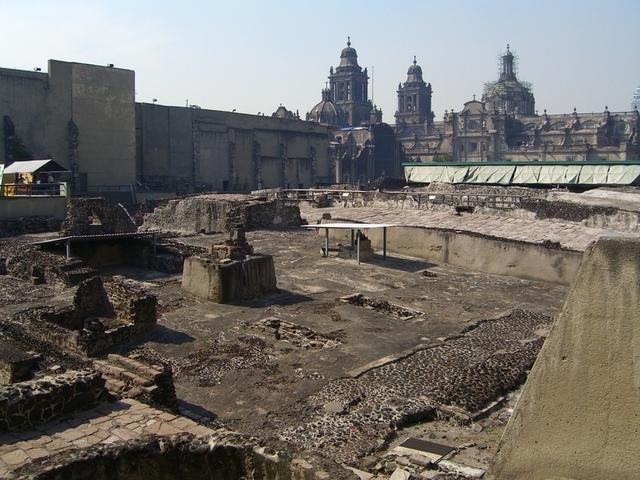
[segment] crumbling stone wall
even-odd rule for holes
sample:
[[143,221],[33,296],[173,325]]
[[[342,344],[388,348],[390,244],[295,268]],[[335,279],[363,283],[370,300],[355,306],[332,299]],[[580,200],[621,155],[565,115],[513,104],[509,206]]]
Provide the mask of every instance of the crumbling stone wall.
[[38,247],[21,245],[20,246],[6,247],[0,251],[0,256],[5,258],[4,265],[6,274],[37,284],[45,283],[53,286],[68,287],[75,285],[98,274],[96,270],[85,265],[78,261],[68,261],[64,256],[42,250]]
[[126,233],[131,233],[136,231],[137,227],[133,219],[129,215],[122,205],[110,202],[103,198],[74,198],[69,200],[67,207],[67,213],[61,228],[63,236],[101,234]]
[[202,233],[214,233],[228,231],[241,226],[247,231],[268,228],[275,228],[300,225],[302,221],[299,210],[298,205],[291,205],[280,200],[266,200],[258,198],[238,195],[202,195],[173,200],[169,201],[166,205],[155,209],[153,213],[145,215],[142,229],[149,230],[161,230],[185,234]]
[[156,323],[157,311],[156,313],[157,301],[157,297],[139,286],[139,282],[120,276],[114,276],[111,280],[105,283],[104,287],[110,303],[117,319],[139,325],[152,325]]
[[43,377],[43,378],[0,387],[0,431],[12,431],[26,429],[68,413],[85,408],[104,398],[106,392],[104,388],[104,381],[98,372],[84,371],[69,371],[60,375]]
[[155,327],[157,298],[140,288],[135,281],[117,277],[105,288],[100,277],[94,277],[81,283],[69,303],[61,302],[56,304],[32,307],[17,313],[12,317],[13,321],[19,323],[29,334],[37,339],[51,343],[63,350],[84,356],[94,356],[117,345],[128,342],[137,336]]
[[294,459],[284,452],[256,445],[256,440],[228,432],[223,432],[212,436],[196,437],[190,434],[181,434],[169,437],[147,437],[111,445],[101,444],[86,449],[69,451],[34,461],[15,471],[10,478],[26,477],[43,479],[108,480],[116,473],[119,480],[137,480],[144,478],[159,480],[192,479],[240,480],[244,478],[258,480],[316,480],[321,479],[344,480],[358,480],[357,475],[333,462],[317,458],[306,460]]

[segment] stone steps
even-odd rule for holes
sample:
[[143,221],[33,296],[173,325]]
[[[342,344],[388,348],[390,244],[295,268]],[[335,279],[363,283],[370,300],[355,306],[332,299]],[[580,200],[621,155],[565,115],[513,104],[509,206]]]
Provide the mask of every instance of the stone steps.
[[161,405],[171,408],[176,408],[177,402],[171,369],[155,368],[135,359],[115,354],[109,354],[106,359],[94,360],[94,368],[102,374],[106,381],[106,388],[113,394],[122,398],[136,398],[146,403]]
[[110,363],[128,371],[150,380],[153,382],[157,381],[162,375],[163,371],[152,367],[134,359],[114,354],[109,354],[107,357]]

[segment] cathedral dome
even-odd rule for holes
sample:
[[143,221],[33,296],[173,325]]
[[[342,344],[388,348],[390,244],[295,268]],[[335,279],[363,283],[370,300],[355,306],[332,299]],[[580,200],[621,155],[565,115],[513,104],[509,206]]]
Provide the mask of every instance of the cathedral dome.
[[351,47],[350,37],[348,37],[347,46],[342,51],[340,57],[340,62],[339,67],[358,67],[357,57],[357,53],[355,49]]
[[422,71],[421,67],[417,63],[416,57],[414,56],[413,64],[409,68],[407,72],[407,83],[423,82]]
[[323,97],[322,101],[315,105],[307,115],[307,121],[315,122],[323,125],[338,126],[338,112],[336,106],[330,99],[328,90],[323,90]]

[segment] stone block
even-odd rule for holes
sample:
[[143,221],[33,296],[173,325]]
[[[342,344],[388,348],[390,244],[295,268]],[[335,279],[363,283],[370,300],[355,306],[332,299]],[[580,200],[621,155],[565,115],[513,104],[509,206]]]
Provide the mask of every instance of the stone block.
[[36,368],[40,356],[30,352],[25,352],[4,341],[0,340],[0,385],[4,384],[8,384],[28,379],[31,375],[32,371]]

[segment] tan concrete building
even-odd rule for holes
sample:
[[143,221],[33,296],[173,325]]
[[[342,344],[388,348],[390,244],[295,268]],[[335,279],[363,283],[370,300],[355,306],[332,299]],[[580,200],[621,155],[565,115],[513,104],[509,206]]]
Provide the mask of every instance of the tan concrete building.
[[135,102],[135,71],[124,69],[50,60],[47,72],[0,69],[0,113],[3,123],[0,139],[5,148],[0,162],[6,165],[18,160],[51,158],[72,172],[72,192],[77,193],[110,191],[115,186],[133,186],[138,182],[149,190],[180,191],[204,190],[241,191],[271,187],[308,187],[317,182],[326,182],[335,175],[328,159],[329,136],[327,127],[300,120],[297,116],[260,116],[195,108],[163,106]]
[[139,102],[136,106],[137,163],[139,180],[151,190],[188,190],[193,187],[210,191],[243,191],[275,187],[296,188],[309,187],[318,182],[328,182],[334,173],[328,157],[329,139],[329,128],[294,118],[282,118],[194,108],[164,106]]
[[72,171],[72,186],[76,192],[86,190],[88,186],[133,184],[135,180],[135,142],[134,71],[125,69],[53,60],[49,60],[47,73],[0,68],[0,116],[3,120],[3,127],[0,133],[0,141],[5,146],[1,163],[8,164],[16,160],[51,158]]

